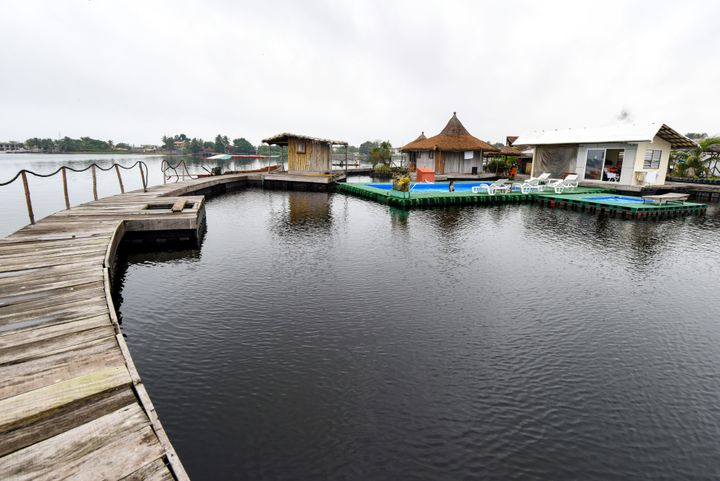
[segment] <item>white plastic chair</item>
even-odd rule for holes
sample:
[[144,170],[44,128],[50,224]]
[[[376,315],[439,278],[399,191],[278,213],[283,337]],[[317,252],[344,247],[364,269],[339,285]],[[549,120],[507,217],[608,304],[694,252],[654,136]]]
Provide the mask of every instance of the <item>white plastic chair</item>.
[[510,184],[508,179],[499,179],[491,184],[481,184],[477,186],[473,186],[470,190],[474,193],[482,193],[484,189],[490,196],[495,195],[499,191],[505,193],[509,193],[512,188],[512,184]]
[[539,177],[535,178],[531,178],[521,183],[516,183],[512,185],[515,187],[519,187],[523,194],[527,194],[532,191],[536,191],[540,192],[544,191],[545,184],[542,183],[549,180],[551,173],[542,173]]
[[553,188],[555,192],[559,194],[566,190],[573,190],[578,187],[578,174],[569,174],[562,180],[558,179],[550,180],[547,185]]

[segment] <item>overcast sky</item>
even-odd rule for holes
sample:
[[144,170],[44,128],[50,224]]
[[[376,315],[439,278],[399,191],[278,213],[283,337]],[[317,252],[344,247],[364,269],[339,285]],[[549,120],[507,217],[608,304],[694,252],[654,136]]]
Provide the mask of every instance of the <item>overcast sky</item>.
[[273,134],[285,131],[346,140],[356,145],[367,139],[389,139],[396,147],[412,140],[423,130],[431,136],[440,131],[454,111],[472,134],[485,140],[504,141],[505,136],[538,129],[603,125],[613,122],[624,109],[635,119],[661,121],[680,131],[720,132],[720,36],[717,31],[720,2],[670,1],[496,1],[256,1],[2,0],[0,38],[0,140],[24,140],[30,137],[85,136],[134,143],[160,143],[160,136],[180,133],[210,139],[220,132],[232,138],[245,137],[255,144]]

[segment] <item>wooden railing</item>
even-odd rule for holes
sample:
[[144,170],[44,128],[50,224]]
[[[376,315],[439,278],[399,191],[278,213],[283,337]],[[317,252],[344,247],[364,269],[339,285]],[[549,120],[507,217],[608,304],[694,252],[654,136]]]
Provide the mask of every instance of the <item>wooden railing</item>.
[[23,186],[30,224],[34,224],[35,220],[27,177],[28,174],[41,178],[50,178],[61,172],[65,205],[66,209],[70,209],[70,201],[68,188],[67,175],[68,170],[79,173],[91,170],[93,195],[94,200],[98,200],[97,185],[97,170],[106,171],[115,170],[117,175],[121,193],[125,193],[124,185],[120,169],[131,170],[137,166],[140,172],[143,186],[143,191],[147,192],[147,187],[149,171],[147,165],[142,161],[137,161],[130,166],[126,166],[116,163],[106,167],[93,163],[82,169],[77,169],[67,166],[62,166],[52,173],[46,174],[41,174],[25,169],[20,170],[13,178],[6,182],[0,182],[0,187],[6,186],[11,184],[19,178],[21,179]]
[[[161,161],[161,169],[163,177],[163,184],[174,179],[174,183],[185,179],[187,178],[192,179],[198,178],[196,173],[194,178],[188,169],[185,160],[181,160],[174,165],[164,159]],[[212,174],[212,171],[208,169],[203,165],[200,166],[209,174]],[[168,174],[169,170],[173,172],[172,174]]]

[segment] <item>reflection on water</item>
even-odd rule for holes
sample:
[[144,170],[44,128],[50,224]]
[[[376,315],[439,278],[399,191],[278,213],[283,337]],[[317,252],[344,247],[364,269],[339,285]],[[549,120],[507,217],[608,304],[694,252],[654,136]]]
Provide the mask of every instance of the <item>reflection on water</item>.
[[704,217],[655,222],[635,222],[527,205],[400,211],[345,195],[249,190],[213,199],[207,205],[208,231],[200,254],[188,257],[132,256],[123,283],[122,325],[135,360],[164,425],[193,479],[486,479],[509,480],[717,479],[720,475],[720,376],[720,314],[715,285],[720,268],[719,217],[713,209]]

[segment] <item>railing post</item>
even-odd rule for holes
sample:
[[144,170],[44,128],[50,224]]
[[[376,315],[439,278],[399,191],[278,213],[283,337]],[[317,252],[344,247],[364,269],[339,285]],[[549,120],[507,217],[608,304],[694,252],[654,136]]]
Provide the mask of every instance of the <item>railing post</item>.
[[143,172],[142,164],[139,163],[138,165],[140,173],[141,173],[141,178],[144,192],[147,192],[147,184],[145,176]]
[[121,193],[125,193],[124,187],[121,175],[119,164],[115,164],[115,168],[117,175],[120,187]]
[[94,200],[98,200],[97,187],[96,168],[95,164],[92,164],[91,169],[92,174],[93,190],[93,194]]
[[70,210],[70,206],[68,188],[67,181],[66,168],[63,166],[61,170],[63,185],[64,198],[65,202],[66,209]]
[[21,173],[22,181],[25,195],[27,208],[30,221],[30,224],[35,224],[34,214],[33,212],[30,194],[26,173],[24,170]]

